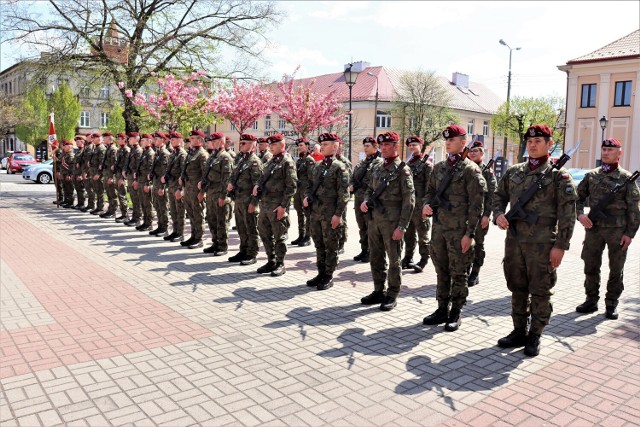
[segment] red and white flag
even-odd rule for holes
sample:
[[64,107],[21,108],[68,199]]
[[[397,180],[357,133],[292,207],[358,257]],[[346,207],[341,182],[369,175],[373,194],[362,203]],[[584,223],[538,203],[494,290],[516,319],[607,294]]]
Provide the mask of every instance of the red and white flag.
[[55,130],[54,121],[54,113],[52,112],[49,116],[49,131],[48,144],[50,148],[51,151],[57,150],[58,146],[58,142]]

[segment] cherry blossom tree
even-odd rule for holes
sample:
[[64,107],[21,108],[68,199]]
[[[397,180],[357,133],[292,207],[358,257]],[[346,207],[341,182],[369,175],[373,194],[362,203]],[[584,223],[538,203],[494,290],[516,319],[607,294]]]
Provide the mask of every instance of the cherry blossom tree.
[[221,87],[216,97],[211,100],[212,104],[209,108],[219,116],[227,119],[234,125],[239,134],[243,134],[248,129],[253,126],[258,119],[270,113],[276,105],[276,98],[274,93],[270,91],[261,83],[253,83],[239,82],[235,79],[231,86],[226,88]]

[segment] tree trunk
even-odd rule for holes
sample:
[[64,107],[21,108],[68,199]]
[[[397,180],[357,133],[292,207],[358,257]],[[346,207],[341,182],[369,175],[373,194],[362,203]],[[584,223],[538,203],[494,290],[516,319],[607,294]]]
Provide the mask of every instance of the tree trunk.
[[137,121],[139,114],[130,98],[124,97],[124,109],[122,114],[125,122],[125,132],[135,132],[139,131],[139,125]]

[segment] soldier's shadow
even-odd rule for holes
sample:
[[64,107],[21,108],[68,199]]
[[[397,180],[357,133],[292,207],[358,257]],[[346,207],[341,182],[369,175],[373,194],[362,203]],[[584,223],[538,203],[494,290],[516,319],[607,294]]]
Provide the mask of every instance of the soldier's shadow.
[[324,326],[348,324],[353,322],[359,317],[371,313],[373,309],[378,310],[378,305],[370,307],[359,304],[351,304],[352,305],[326,307],[322,309],[314,310],[310,307],[297,307],[291,310],[285,315],[287,319],[275,321],[264,325],[265,328],[283,328],[291,326],[295,326],[303,329],[304,326]]
[[[233,296],[217,298],[213,301],[220,304],[226,304],[233,303],[237,304],[237,309],[241,308],[245,302],[261,303],[265,303],[282,301],[286,301],[313,291],[314,289],[304,286],[282,286],[284,287],[266,288],[245,287],[236,289],[232,292]],[[247,273],[245,280],[255,278],[255,273]],[[230,282],[234,283],[239,280],[236,278]]]

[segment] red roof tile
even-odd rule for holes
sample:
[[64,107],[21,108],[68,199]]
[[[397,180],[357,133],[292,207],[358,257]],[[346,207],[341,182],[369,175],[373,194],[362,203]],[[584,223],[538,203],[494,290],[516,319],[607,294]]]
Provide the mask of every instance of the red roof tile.
[[630,34],[619,39],[609,44],[590,53],[568,61],[567,64],[605,60],[613,59],[617,59],[640,56],[640,28]]

